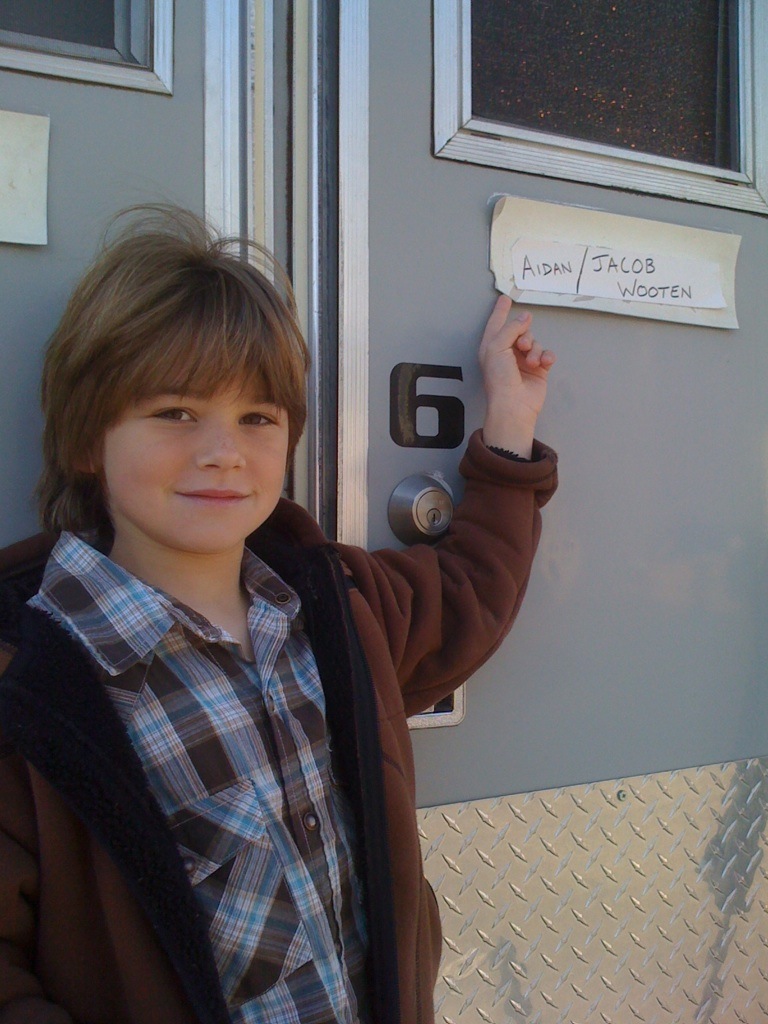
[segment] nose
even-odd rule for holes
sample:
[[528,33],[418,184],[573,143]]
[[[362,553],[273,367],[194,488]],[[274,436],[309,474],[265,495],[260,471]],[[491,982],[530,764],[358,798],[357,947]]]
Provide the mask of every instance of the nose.
[[217,468],[226,469],[239,468],[245,465],[245,459],[240,449],[233,431],[221,426],[216,426],[204,432],[201,436],[196,458],[198,468]]

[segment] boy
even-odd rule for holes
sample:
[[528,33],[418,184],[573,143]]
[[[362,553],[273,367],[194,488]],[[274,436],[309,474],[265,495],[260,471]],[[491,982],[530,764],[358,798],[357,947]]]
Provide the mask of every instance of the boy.
[[476,669],[506,635],[523,596],[540,530],[539,509],[556,486],[555,456],[532,439],[554,357],[533,340],[526,315],[509,320],[510,300],[499,298],[479,347],[488,411],[461,464],[467,491],[448,534],[437,545],[374,553],[327,542],[305,511],[280,497],[285,469],[304,425],[307,355],[290,299],[183,211],[165,212],[130,228],[107,247],[79,284],[49,345],[43,374],[44,466],[39,498],[47,534],[0,553],[5,581],[0,596],[0,1022],[117,1024],[429,1022],[440,946],[437,906],[422,874],[414,811],[413,767],[406,717],[434,704]]

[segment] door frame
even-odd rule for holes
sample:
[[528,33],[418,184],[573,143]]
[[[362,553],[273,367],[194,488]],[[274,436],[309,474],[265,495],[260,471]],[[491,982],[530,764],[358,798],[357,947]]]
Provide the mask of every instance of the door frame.
[[[297,453],[295,495],[333,536],[344,542],[366,546],[368,534],[368,314],[369,10],[367,0],[338,0],[338,139],[337,144],[338,210],[329,210],[324,154],[324,76],[333,75],[317,45],[329,5],[312,0],[293,9],[292,95],[291,274],[313,364],[309,385],[307,433]],[[272,249],[275,236],[274,10],[272,0],[205,0],[205,216],[215,229],[227,235],[251,235]],[[331,369],[336,369],[335,424],[323,415],[324,380]],[[328,323],[326,293],[331,286],[338,296],[335,323]],[[328,236],[336,236],[332,247],[324,243]],[[329,231],[328,216],[337,220]]]

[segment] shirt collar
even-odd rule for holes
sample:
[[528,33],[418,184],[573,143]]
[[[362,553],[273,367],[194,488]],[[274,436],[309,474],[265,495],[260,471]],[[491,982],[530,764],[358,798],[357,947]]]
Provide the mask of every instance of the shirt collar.
[[[177,623],[208,643],[227,641],[227,635],[202,615],[147,584],[111,560],[81,537],[69,532],[63,532],[52,551],[35,604],[50,607],[111,677],[122,673],[138,662],[149,659],[154,649]],[[262,560],[246,549],[243,560],[243,580],[253,602],[263,602],[276,607],[291,620],[296,620],[300,606],[297,595]]]
[[247,548],[245,547],[242,566],[242,580],[252,600],[260,600],[276,606],[292,621],[296,618],[300,610],[300,601],[295,591],[282,580],[266,563]]

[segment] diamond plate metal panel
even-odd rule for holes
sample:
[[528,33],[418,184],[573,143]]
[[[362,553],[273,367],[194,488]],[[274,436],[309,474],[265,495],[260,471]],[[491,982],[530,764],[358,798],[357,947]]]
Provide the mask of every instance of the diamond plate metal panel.
[[436,995],[437,1020],[449,1024],[740,1024],[768,1022],[768,863],[765,858],[768,809],[768,758],[424,809],[418,817],[427,874],[437,894],[444,928],[444,949]]

